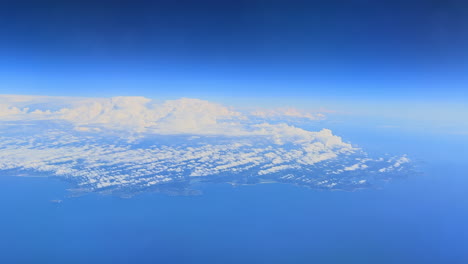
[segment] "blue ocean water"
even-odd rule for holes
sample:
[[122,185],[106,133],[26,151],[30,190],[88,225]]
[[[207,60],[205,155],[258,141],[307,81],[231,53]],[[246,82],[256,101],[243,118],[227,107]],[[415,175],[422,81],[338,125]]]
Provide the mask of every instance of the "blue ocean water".
[[[398,179],[388,183],[383,189],[372,189],[353,192],[334,192],[318,191],[282,184],[263,184],[235,187],[225,184],[212,184],[201,186],[205,194],[198,196],[169,196],[164,194],[146,193],[127,199],[111,196],[91,195],[66,199],[68,184],[55,179],[42,178],[0,177],[0,263],[252,263],[436,263],[468,263],[468,165],[467,161],[468,140],[462,136],[419,135],[408,133],[373,131],[353,133],[352,129],[347,131],[348,139],[372,151],[406,152],[415,162],[422,173],[406,179]],[[63,199],[62,203],[50,202],[57,199]]]

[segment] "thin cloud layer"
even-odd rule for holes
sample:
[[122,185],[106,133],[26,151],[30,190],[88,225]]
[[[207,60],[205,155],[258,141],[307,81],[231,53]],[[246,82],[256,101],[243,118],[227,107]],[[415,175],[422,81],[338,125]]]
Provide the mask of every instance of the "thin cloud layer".
[[321,112],[314,113],[297,109],[292,107],[287,108],[265,109],[261,109],[250,112],[251,115],[257,117],[268,119],[272,119],[291,118],[301,118],[311,120],[321,120],[325,119],[325,115]]

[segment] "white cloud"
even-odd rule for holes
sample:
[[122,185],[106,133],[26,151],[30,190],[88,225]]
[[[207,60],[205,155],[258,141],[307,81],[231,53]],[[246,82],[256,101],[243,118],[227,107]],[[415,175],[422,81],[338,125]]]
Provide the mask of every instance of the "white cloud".
[[[186,182],[203,177],[232,177],[236,174],[239,179],[247,177],[269,177],[288,171],[288,176],[277,179],[303,185],[335,189],[362,183],[366,179],[359,178],[333,177],[359,170],[387,172],[391,170],[402,169],[409,160],[405,157],[388,161],[368,159],[361,151],[326,129],[319,131],[309,131],[284,123],[272,124],[256,119],[228,107],[202,100],[185,98],[159,103],[143,97],[84,98],[21,96],[0,96],[0,124],[8,124],[8,128],[0,132],[0,171],[16,170],[64,177],[75,182],[84,190],[93,191],[131,187],[140,188],[176,182]],[[23,128],[27,121],[29,134],[15,133],[14,129]],[[297,112],[290,110],[285,116],[298,116]],[[116,132],[131,132],[124,137]],[[176,140],[173,135],[187,135]],[[318,178],[328,174],[327,179]],[[357,161],[350,156],[358,156]]]
[[321,120],[325,118],[324,114],[320,112],[315,113],[301,110],[291,107],[288,108],[265,109],[258,109],[254,111],[250,112],[250,115],[257,117],[268,119],[281,119],[286,117],[295,118],[302,118],[312,120]]
[[[99,126],[104,128],[137,132],[150,132],[162,134],[182,134],[186,133],[199,134],[212,134],[235,133],[239,128],[237,123],[228,121],[236,118],[240,118],[241,114],[221,105],[201,100],[184,98],[177,100],[167,101],[161,104],[154,103],[151,99],[140,97],[89,98],[16,96],[9,95],[0,97],[0,120],[64,120],[76,125],[81,131],[85,131],[87,126]],[[27,106],[40,107],[37,109],[27,108]]]
[[[292,141],[299,142],[306,142],[317,139],[327,146],[343,144],[340,138],[332,135],[330,130],[323,130],[319,132],[311,132],[292,126],[284,124],[252,123],[248,116],[227,107],[214,103],[202,100],[185,98],[157,103],[148,98],[138,97],[90,98],[26,96],[2,95],[0,99],[0,120],[59,120],[66,121],[75,126],[75,130],[85,132],[99,131],[99,128],[121,131],[153,133],[154,134],[185,134],[208,135],[245,136],[252,135],[267,136],[279,144]],[[289,109],[281,114],[296,116],[300,113],[293,109]]]
[[0,104],[0,118],[10,118],[23,113],[28,110],[26,109],[20,109],[16,107],[5,104]]
[[410,159],[405,155],[401,157],[395,157],[388,160],[389,163],[394,163],[389,166],[384,168],[379,169],[379,172],[383,173],[385,172],[389,172],[403,169],[402,166],[403,165],[410,162]]

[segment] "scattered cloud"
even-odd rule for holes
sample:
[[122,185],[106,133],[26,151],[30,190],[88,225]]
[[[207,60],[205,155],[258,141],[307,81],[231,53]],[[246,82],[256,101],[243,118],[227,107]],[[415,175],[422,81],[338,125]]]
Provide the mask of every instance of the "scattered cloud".
[[[269,123],[265,118],[258,119],[259,115],[244,114],[231,108],[207,101],[185,98],[158,103],[143,97],[85,98],[20,96],[0,96],[0,168],[3,173],[22,174],[26,173],[51,175],[70,181],[82,192],[136,192],[151,188],[161,190],[167,187],[183,189],[189,188],[198,180],[240,184],[271,181],[288,183],[323,189],[342,189],[351,190],[367,186],[387,173],[398,171],[402,173],[406,171],[409,160],[406,156],[401,157],[373,159],[368,157],[366,153],[333,134],[331,130],[310,131],[282,122]],[[294,117],[313,119],[311,115],[289,109],[282,112],[275,110],[268,115],[285,118]],[[123,135],[115,132],[128,133]]]

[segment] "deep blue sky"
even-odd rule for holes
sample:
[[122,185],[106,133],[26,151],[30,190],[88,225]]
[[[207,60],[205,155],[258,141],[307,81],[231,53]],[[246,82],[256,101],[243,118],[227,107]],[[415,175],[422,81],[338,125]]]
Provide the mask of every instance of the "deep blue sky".
[[379,1],[372,0],[322,1],[240,1],[173,1],[0,1],[0,93],[101,96],[128,95],[161,96],[172,97],[185,96],[202,98],[212,96],[254,97],[269,96],[276,97],[351,98],[403,100],[465,100],[468,96],[468,2],[463,0]]

